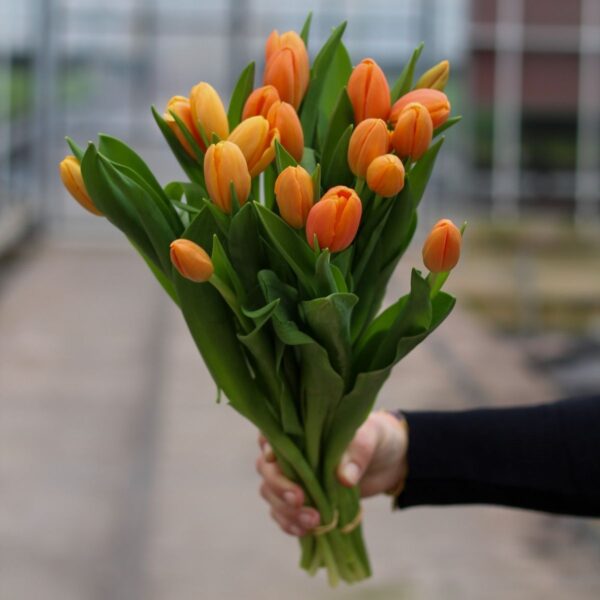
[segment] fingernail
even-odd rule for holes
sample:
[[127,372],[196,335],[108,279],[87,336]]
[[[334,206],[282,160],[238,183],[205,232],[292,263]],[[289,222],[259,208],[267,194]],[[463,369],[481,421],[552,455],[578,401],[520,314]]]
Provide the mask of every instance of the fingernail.
[[342,473],[347,482],[354,485],[358,482],[360,475],[360,470],[357,464],[353,462],[350,462],[344,465],[342,469]]
[[283,498],[285,502],[285,503],[291,506],[295,506],[296,504],[296,496],[293,492],[289,491],[287,491],[283,494]]
[[273,455],[273,451],[271,445],[270,447],[269,443],[265,443],[264,447],[263,448],[263,453],[264,455],[267,459]]
[[307,512],[302,512],[299,518],[300,522],[304,527],[309,529],[315,527],[317,524],[317,520],[314,514]]
[[295,525],[291,525],[290,528],[290,532],[295,536],[301,536],[303,535],[303,531],[297,526]]

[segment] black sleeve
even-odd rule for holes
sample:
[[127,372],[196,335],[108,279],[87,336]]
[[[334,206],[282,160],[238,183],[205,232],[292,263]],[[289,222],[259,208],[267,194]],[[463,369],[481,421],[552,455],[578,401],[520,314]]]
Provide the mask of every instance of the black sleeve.
[[403,412],[409,427],[408,476],[404,490],[398,498],[397,506],[401,508],[419,505],[478,504],[494,504],[582,516],[600,516],[600,397],[565,400],[551,404],[509,408],[497,408],[450,412]]

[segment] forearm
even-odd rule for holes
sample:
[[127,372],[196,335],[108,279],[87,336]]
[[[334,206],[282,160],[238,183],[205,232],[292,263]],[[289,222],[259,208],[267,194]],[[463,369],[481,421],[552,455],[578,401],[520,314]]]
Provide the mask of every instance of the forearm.
[[421,412],[405,413],[409,430],[408,475],[402,494],[398,498],[398,506],[464,504],[475,503],[498,504],[553,512],[600,517],[600,398],[589,398],[528,407],[485,409],[455,412]]

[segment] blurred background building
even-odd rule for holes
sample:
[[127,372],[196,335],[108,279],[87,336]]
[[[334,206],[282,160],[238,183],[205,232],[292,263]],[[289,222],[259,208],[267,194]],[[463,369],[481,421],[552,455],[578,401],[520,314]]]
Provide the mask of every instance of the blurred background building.
[[[314,14],[309,46],[312,57],[336,23],[350,21],[345,38],[353,63],[372,55],[393,80],[418,42],[426,41],[417,74],[444,57],[453,65],[447,93],[462,123],[450,131],[424,203],[417,239],[441,216],[470,220],[462,261],[449,283],[462,306],[434,339],[399,368],[381,398],[385,405],[434,408],[549,400],[557,396],[600,391],[600,0],[311,0],[300,2],[265,0],[0,0],[0,490],[0,600],[40,599],[329,598],[320,581],[308,583],[295,567],[296,549],[268,528],[265,512],[253,490],[254,433],[222,407],[213,407],[213,389],[180,320],[114,228],[82,211],[61,187],[57,166],[67,151],[65,134],[82,144],[104,131],[123,139],[144,157],[163,183],[183,177],[154,123],[149,108],[154,103],[161,110],[171,95],[185,94],[200,80],[210,81],[226,100],[240,70],[252,59],[262,73],[264,42],[271,29],[299,29],[310,9]],[[367,516],[377,578],[356,592],[337,592],[343,598],[599,598],[600,531],[594,523],[491,509],[415,512],[398,517],[393,536],[386,507],[376,503]],[[416,247],[391,287],[396,294],[406,285],[406,268],[420,261]]]

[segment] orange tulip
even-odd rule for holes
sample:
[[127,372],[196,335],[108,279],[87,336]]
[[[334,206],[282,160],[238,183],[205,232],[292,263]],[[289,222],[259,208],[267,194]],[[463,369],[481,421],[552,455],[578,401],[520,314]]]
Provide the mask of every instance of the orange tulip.
[[59,165],[60,177],[66,189],[77,202],[84,208],[93,214],[102,217],[102,213],[97,209],[89,195],[82,177],[80,164],[76,157],[72,155],[68,155],[63,159]]
[[300,229],[305,225],[308,214],[313,205],[313,182],[310,174],[301,166],[289,166],[280,173],[276,180],[274,189],[277,203],[281,217],[292,227],[296,229]]
[[431,142],[433,133],[433,124],[430,115],[425,106],[418,103],[411,103],[406,106],[399,115],[392,137],[392,145],[399,156],[404,157],[409,157],[413,160],[418,160],[427,150]]
[[449,219],[443,219],[437,222],[429,234],[423,247],[423,261],[426,267],[433,273],[446,272],[455,267],[459,259],[462,239],[460,231]]
[[267,41],[265,54],[266,58],[264,77],[264,84],[273,85],[277,90],[281,100],[292,104],[295,109],[299,107],[307,89],[310,75],[309,59],[306,47],[298,34],[292,31],[279,35],[277,31],[273,31]]
[[368,118],[358,124],[354,130],[350,139],[348,150],[348,162],[351,170],[357,177],[365,178],[369,164],[377,157],[386,154],[390,146],[390,138],[386,123],[382,119]]
[[390,91],[386,76],[374,60],[367,58],[362,61],[353,71],[348,81],[347,92],[352,103],[356,124],[368,118],[379,118],[387,121],[391,106]]
[[299,118],[293,106],[289,103],[276,101],[271,107],[268,113],[267,118],[271,127],[279,131],[281,145],[292,155],[298,163],[302,160],[304,149],[304,139],[302,126]]
[[187,239],[176,239],[170,245],[170,257],[172,263],[180,274],[185,278],[195,282],[206,282],[211,278],[214,272],[214,268],[211,258],[202,247]]
[[249,196],[251,185],[251,179],[244,154],[236,144],[230,141],[223,141],[209,146],[204,159],[204,173],[207,190],[212,201],[225,213],[231,213],[232,208],[231,187],[232,183],[240,205],[244,204]]
[[215,89],[209,84],[205,82],[201,82],[193,87],[190,93],[190,105],[192,117],[197,131],[203,133],[210,145],[214,133],[221,139],[227,139],[229,132],[229,128],[227,115],[221,99]]
[[404,188],[405,170],[403,165],[398,157],[392,154],[385,154],[374,159],[369,166],[367,170],[366,179],[368,187],[377,194],[383,197],[391,197],[396,195]]
[[349,246],[355,238],[360,222],[362,211],[361,200],[353,189],[343,186],[336,186],[328,191],[310,210],[306,224],[306,235],[308,243],[313,247],[315,234],[320,248],[327,248],[332,252],[337,252],[343,250]]
[[182,96],[174,96],[168,101],[165,113],[163,114],[163,118],[173,132],[184,149],[192,158],[196,158],[195,153],[171,113],[176,114],[183,122],[190,133],[202,149],[206,148],[194,124],[194,120],[192,116],[189,99]]
[[421,76],[415,85],[415,89],[428,88],[443,91],[449,79],[450,65],[448,60],[444,60],[432,67]]
[[261,116],[255,116],[242,121],[229,136],[228,140],[238,146],[241,150],[246,160],[251,177],[255,177],[264,170],[271,163],[275,156],[275,139],[279,139],[279,130],[271,128],[267,119]]
[[270,85],[265,85],[254,90],[248,97],[245,103],[243,111],[242,118],[244,120],[250,117],[259,115],[266,118],[270,108],[276,102],[280,100],[279,94],[274,86]]
[[451,107],[447,97],[444,93],[438,90],[424,88],[422,89],[416,89],[406,94],[396,101],[392,107],[389,120],[395,125],[399,115],[406,106],[411,103],[416,102],[425,106],[429,112],[433,123],[433,127],[436,128],[443,124],[447,119],[450,113]]

